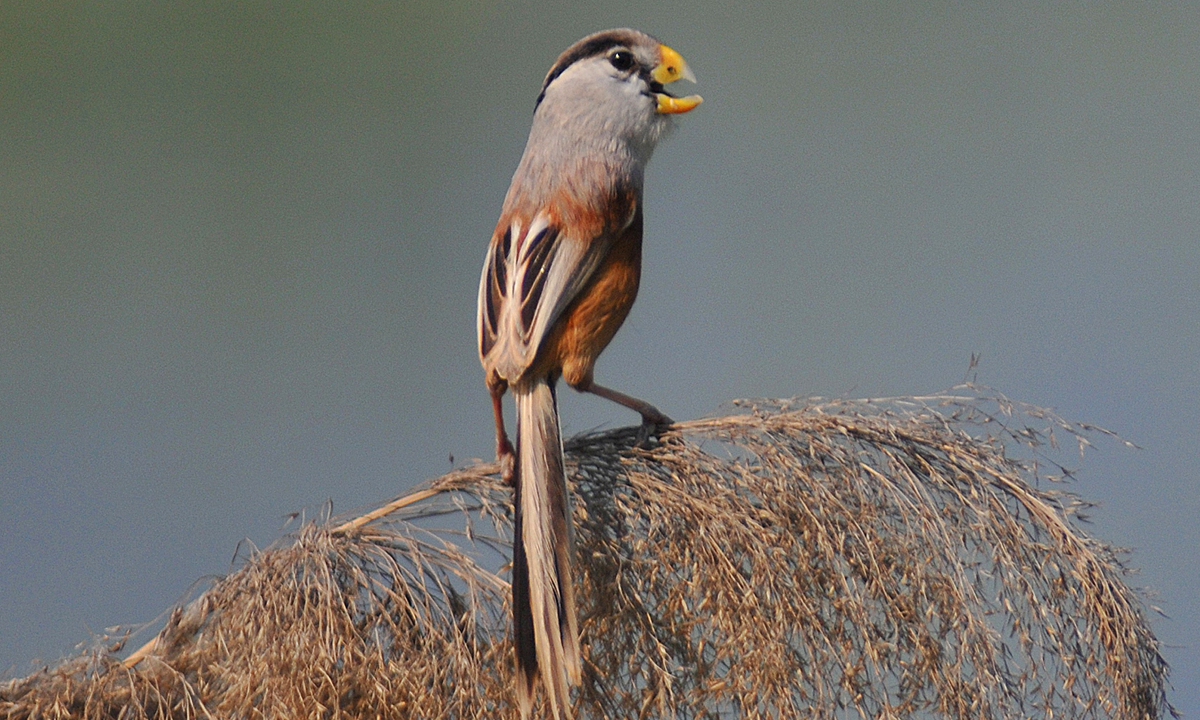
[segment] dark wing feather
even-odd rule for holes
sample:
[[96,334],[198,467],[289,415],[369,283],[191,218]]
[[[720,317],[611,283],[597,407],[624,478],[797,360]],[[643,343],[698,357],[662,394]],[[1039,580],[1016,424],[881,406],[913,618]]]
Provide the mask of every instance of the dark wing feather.
[[549,223],[545,215],[538,215],[525,229],[515,222],[505,234],[494,239],[489,251],[481,280],[478,311],[480,353],[486,367],[493,369],[503,378],[513,382],[533,363],[538,351],[567,307],[587,284],[611,246],[613,237],[608,235],[584,239],[572,237]]

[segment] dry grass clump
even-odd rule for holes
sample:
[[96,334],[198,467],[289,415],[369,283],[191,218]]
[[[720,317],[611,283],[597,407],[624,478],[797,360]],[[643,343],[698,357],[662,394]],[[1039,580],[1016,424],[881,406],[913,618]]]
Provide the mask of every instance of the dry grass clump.
[[[1101,430],[1062,421],[1050,413],[959,388],[960,394],[869,402],[743,403],[740,414],[680,424],[651,448],[639,449],[632,429],[593,434],[569,441],[566,453],[574,486],[578,578],[585,670],[574,708],[580,717],[735,717],[1158,718],[1171,711],[1165,695],[1167,667],[1114,551],[1080,533],[1071,516],[1082,504],[1050,486],[1063,472],[1048,460],[1060,435],[1084,445]],[[10,718],[309,718],[515,718],[506,575],[509,495],[486,464],[438,479],[426,490],[347,523],[312,524],[277,546],[257,554],[170,619],[156,640],[125,663],[103,650],[0,687],[0,713]]]

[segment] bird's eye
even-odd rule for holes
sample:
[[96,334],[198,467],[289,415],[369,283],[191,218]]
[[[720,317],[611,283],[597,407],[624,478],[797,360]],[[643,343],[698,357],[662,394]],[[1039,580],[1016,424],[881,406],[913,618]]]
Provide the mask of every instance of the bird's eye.
[[620,71],[626,71],[633,67],[635,60],[631,52],[624,50],[617,50],[611,54],[609,58],[610,62],[614,68]]

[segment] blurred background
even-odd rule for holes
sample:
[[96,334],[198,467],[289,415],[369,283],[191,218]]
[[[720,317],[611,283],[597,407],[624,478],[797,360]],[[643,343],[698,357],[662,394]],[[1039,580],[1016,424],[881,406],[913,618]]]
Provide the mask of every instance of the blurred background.
[[[1174,674],[1173,703],[1193,718],[1200,710],[1200,468],[1200,9],[1195,5],[1005,3],[717,2],[500,3],[447,1],[386,3],[8,2],[0,6],[0,673],[22,676],[113,624],[151,621],[206,575],[228,573],[240,543],[264,546],[280,536],[291,513],[341,512],[375,504],[493,449],[490,409],[475,351],[475,296],[484,250],[524,143],[540,81],[559,53],[582,35],[616,25],[643,28],[679,50],[695,70],[705,102],[659,150],[648,172],[644,288],[629,320],[598,365],[596,380],[650,400],[678,420],[716,413],[733,397],[861,397],[932,393],[965,379],[972,352],[983,358],[970,375],[1004,393],[1116,431],[1142,450],[1111,442],[1064,458],[1080,469],[1074,491],[1100,504],[1087,531],[1121,547],[1165,616],[1153,620]],[[567,433],[631,424],[638,418],[603,401],[561,393]]]

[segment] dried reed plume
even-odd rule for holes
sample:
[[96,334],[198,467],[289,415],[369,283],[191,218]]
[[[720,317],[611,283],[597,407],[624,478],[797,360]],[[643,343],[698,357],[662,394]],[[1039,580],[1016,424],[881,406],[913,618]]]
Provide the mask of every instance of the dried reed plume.
[[[638,448],[632,429],[586,435],[567,443],[573,483],[585,677],[574,704],[578,717],[1158,718],[1172,711],[1165,694],[1167,670],[1136,594],[1122,582],[1123,568],[1113,550],[1079,532],[1072,516],[1083,504],[1051,486],[1065,471],[1050,461],[1060,436],[1082,446],[1102,431],[965,386],[940,396],[879,401],[743,402],[735,415],[680,424],[651,448]],[[515,718],[506,576],[509,494],[485,464],[439,478],[422,491],[353,521],[311,524],[241,566],[173,615],[157,638],[122,662],[112,648],[95,650],[47,671],[0,686],[0,715],[10,718]]]

